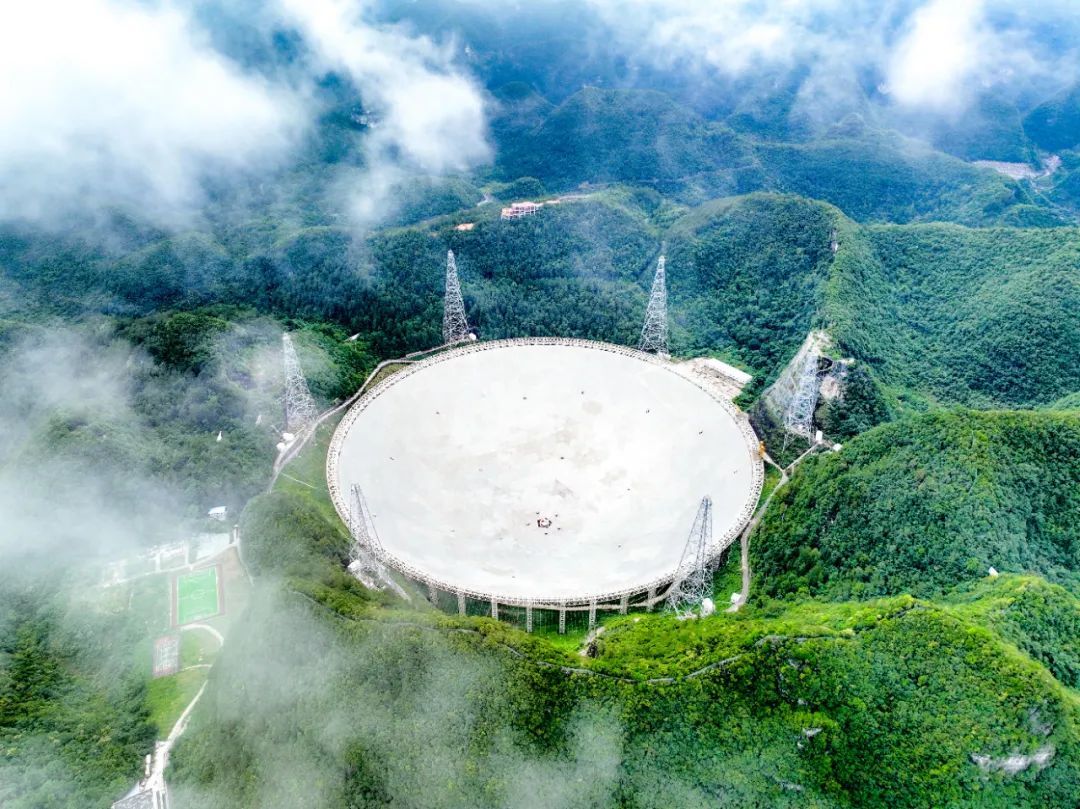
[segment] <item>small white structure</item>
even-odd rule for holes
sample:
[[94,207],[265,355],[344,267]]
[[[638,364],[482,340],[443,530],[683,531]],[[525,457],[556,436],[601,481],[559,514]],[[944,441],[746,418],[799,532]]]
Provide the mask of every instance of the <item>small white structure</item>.
[[998,577],[1000,575],[998,570],[994,566],[990,566],[988,572],[989,577],[994,578]]
[[514,202],[508,207],[501,208],[501,219],[506,220],[520,218],[534,214],[543,207],[543,203],[538,203],[530,201]]
[[206,533],[198,534],[193,539],[191,544],[195,561],[200,561],[212,558],[226,550],[232,542],[232,532],[210,534]]
[[210,509],[207,513],[207,517],[220,521],[225,521],[227,517],[227,506],[218,506]]
[[720,360],[715,358],[702,358],[700,361],[701,365],[719,375],[727,377],[739,383],[740,387],[744,386],[753,379],[752,375]]
[[750,374],[714,358],[693,358],[689,360],[679,362],[675,365],[676,369],[702,384],[715,389],[728,399],[733,400],[741,391],[744,386],[753,378]]

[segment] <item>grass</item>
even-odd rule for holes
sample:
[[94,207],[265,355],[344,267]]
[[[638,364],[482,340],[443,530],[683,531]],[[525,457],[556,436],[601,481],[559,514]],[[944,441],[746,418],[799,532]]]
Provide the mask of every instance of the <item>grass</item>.
[[720,612],[706,619],[679,621],[669,614],[635,615],[622,618],[613,624],[604,636],[603,655],[588,665],[600,671],[621,676],[651,677],[684,675],[716,661],[745,652],[766,636],[799,637],[853,637],[856,631],[872,627],[915,606],[916,601],[908,595],[868,602],[850,602],[836,603],[809,601],[798,604],[775,602],[748,605],[736,613]]
[[219,640],[209,632],[204,629],[192,629],[181,634],[180,658],[181,669],[196,665],[212,663],[220,647]]
[[274,487],[275,492],[282,492],[300,496],[317,506],[321,514],[332,521],[340,520],[330,497],[326,477],[326,459],[332,437],[343,414],[329,419],[318,427],[314,436],[292,461],[283,470]]
[[760,508],[767,498],[780,482],[781,478],[780,472],[774,467],[770,465],[765,465],[763,485],[756,508]]
[[718,610],[726,610],[730,604],[731,593],[740,592],[742,587],[741,554],[741,547],[737,538],[721,555],[719,565],[713,575],[713,599]]
[[177,625],[183,625],[217,615],[220,610],[218,594],[218,571],[216,566],[180,575],[177,579]]
[[170,630],[171,614],[169,600],[169,581],[167,575],[163,574],[136,579],[128,585],[129,589],[126,593],[129,600],[127,606],[131,619],[150,637],[160,635]]
[[[535,626],[532,634],[546,641],[555,649],[561,652],[576,655],[582,647],[589,634],[587,627],[569,625],[572,620],[568,612],[568,624],[565,634],[558,634],[557,622],[549,625]],[[598,610],[596,617],[598,627],[604,627],[622,617],[616,611]],[[580,623],[580,616],[576,621]]]
[[208,669],[184,669],[176,674],[150,681],[147,686],[147,700],[151,721],[157,729],[158,739],[165,739],[188,704],[189,704],[205,681]]

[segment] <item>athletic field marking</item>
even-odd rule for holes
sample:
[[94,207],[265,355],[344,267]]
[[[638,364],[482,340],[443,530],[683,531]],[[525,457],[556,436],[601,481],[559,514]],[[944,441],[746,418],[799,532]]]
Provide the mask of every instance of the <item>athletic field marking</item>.
[[218,567],[217,565],[197,570],[177,576],[175,587],[175,622],[178,626],[213,617],[221,611],[219,592],[219,582]]
[[175,674],[180,669],[180,640],[178,635],[166,635],[157,638],[154,643],[153,666],[153,678]]

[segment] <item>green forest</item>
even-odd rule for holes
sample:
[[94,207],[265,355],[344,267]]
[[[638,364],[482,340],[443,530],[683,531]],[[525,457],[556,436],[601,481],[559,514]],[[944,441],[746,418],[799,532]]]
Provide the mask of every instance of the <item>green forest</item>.
[[[968,574],[964,583],[929,601],[905,595],[858,600],[772,599],[763,591],[740,613],[681,623],[668,615],[632,616],[607,622],[594,657],[585,658],[490,619],[453,618],[373,596],[340,572],[346,537],[324,494],[284,480],[269,495],[254,500],[245,514],[245,528],[260,537],[250,560],[262,579],[284,583],[264,590],[238,645],[227,648],[218,676],[216,696],[176,755],[176,797],[197,806],[260,805],[268,800],[299,801],[312,794],[341,805],[501,806],[526,801],[536,778],[574,788],[571,805],[708,806],[720,799],[780,806],[933,806],[1068,805],[1080,763],[1075,639],[1080,603],[1074,592],[1035,576]],[[1011,755],[1034,755],[1053,747],[1053,764],[1009,776],[993,763]],[[318,469],[322,448],[298,459],[298,476]],[[972,755],[989,757],[981,768]]]
[[[566,0],[497,10],[461,0],[367,3],[364,48],[347,37],[354,19],[329,26],[353,45],[330,59],[303,25],[209,2],[190,13],[196,44],[264,89],[288,84],[290,104],[319,111],[296,127],[292,152],[263,161],[242,158],[209,160],[170,216],[145,203],[148,178],[105,194],[125,173],[64,177],[37,169],[78,203],[47,217],[0,154],[0,204],[20,194],[15,214],[0,209],[0,806],[16,809],[107,807],[135,786],[150,755],[206,676],[206,686],[165,772],[173,809],[222,809],[789,807],[831,809],[1078,809],[1080,776],[1080,92],[1068,68],[1073,28],[1044,25],[1029,36],[1058,60],[1012,85],[1013,66],[963,83],[969,106],[935,116],[905,109],[877,66],[860,65],[839,80],[818,71],[853,52],[850,39],[817,53],[825,29],[810,20],[790,65],[733,66],[728,29],[619,29],[640,18]],[[351,398],[380,363],[441,345],[446,251],[454,250],[469,323],[479,340],[554,335],[636,346],[658,257],[665,255],[672,359],[715,357],[753,375],[735,403],[751,417],[770,457],[759,522],[749,536],[750,598],[739,608],[681,622],[670,611],[602,616],[602,634],[526,632],[492,619],[443,614],[407,585],[408,600],[363,586],[348,570],[351,540],[326,491],[326,453],[337,415],[274,477],[283,432],[281,335],[289,333],[320,412]],[[185,679],[152,679],[153,640],[172,630],[169,581],[140,554],[169,542],[226,533],[236,523],[245,592],[229,608],[221,652],[184,640]],[[813,329],[827,336],[813,447],[771,422],[762,398]],[[125,138],[80,144],[79,155],[109,154],[172,176],[191,164],[125,146]],[[723,605],[742,577],[738,543],[715,562],[715,599]],[[503,221],[500,206],[527,199],[546,203],[535,215]],[[102,585],[115,563],[143,564],[121,588]],[[365,84],[340,65],[368,60],[385,68]],[[906,36],[904,3],[876,30]],[[706,60],[690,63],[696,37],[717,39]],[[999,9],[979,32],[1027,19]],[[862,5],[842,27],[871,30]],[[199,73],[199,105],[219,102]],[[124,120],[123,103],[89,101]],[[646,43],[673,56],[644,63]],[[207,519],[225,506],[228,524]]]
[[[714,799],[782,805],[859,806],[899,805],[1066,806],[1077,776],[1077,620],[1080,423],[1065,411],[1080,359],[1072,229],[970,229],[960,225],[859,225],[829,204],[789,195],[753,194],[689,207],[644,190],[612,188],[507,225],[485,211],[471,231],[454,231],[461,214],[376,233],[359,243],[335,229],[304,229],[265,253],[227,257],[231,267],[262,279],[254,304],[213,280],[176,283],[192,301],[136,308],[125,274],[189,278],[189,258],[169,247],[117,262],[89,256],[81,292],[32,267],[33,253],[12,241],[8,279],[36,292],[4,321],[5,350],[13,357],[77,294],[102,295],[122,309],[66,326],[86,357],[112,354],[122,359],[124,394],[133,418],[116,419],[81,407],[47,417],[7,455],[6,469],[92,468],[117,504],[146,497],[126,472],[137,468],[193,520],[219,500],[241,509],[247,561],[261,592],[212,671],[209,696],[179,747],[169,776],[180,806],[259,806],[316,793],[328,805],[503,805],[522,799],[523,778],[574,779],[590,773],[582,805],[650,806],[707,805]],[[294,483],[260,496],[273,454],[273,434],[255,418],[281,419],[274,392],[279,332],[292,330],[317,400],[328,405],[351,394],[378,360],[438,343],[445,250],[456,250],[470,320],[483,338],[552,333],[633,344],[660,242],[667,242],[673,350],[680,355],[713,354],[753,372],[750,402],[783,367],[811,327],[830,330],[837,354],[855,359],[844,399],[823,405],[818,422],[846,445],[842,451],[808,459],[774,501],[751,545],[754,583],[751,605],[690,627],[660,616],[609,625],[596,657],[583,660],[546,640],[482,620],[443,618],[367,592],[343,571],[348,539],[327,501]],[[54,626],[29,603],[16,602],[4,659],[7,766],[34,758],[17,740],[60,734],[57,754],[89,765],[68,806],[108,793],[136,774],[150,728],[144,680],[104,687],[91,658],[84,676],[55,657]],[[47,777],[22,768],[11,806],[48,800]],[[42,696],[18,690],[20,666],[66,673]],[[1053,747],[1051,762],[1008,774],[992,762]],[[113,727],[111,747],[88,748],[72,727]],[[318,450],[289,473],[301,481],[321,478]],[[432,694],[451,694],[438,710],[439,736],[424,733]],[[596,674],[572,676],[529,660],[584,668]],[[708,672],[664,686],[638,681],[691,674]],[[261,667],[276,675],[259,686]]]
[[754,568],[762,577],[761,592],[778,596],[811,595],[843,600],[905,593],[934,597],[965,581],[985,575],[988,569],[1032,572],[1077,590],[1080,553],[1075,527],[1080,515],[1080,420],[1075,413],[1048,413],[952,410],[911,417],[873,429],[849,441],[842,452],[812,459],[771,506],[753,545]]

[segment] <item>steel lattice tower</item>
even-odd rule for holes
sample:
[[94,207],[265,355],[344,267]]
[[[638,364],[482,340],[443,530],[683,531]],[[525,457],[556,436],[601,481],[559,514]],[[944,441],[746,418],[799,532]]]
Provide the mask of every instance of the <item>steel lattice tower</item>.
[[443,326],[443,344],[452,344],[466,340],[469,336],[469,328],[466,317],[462,293],[453,250],[448,250],[447,257]]
[[392,577],[389,572],[373,551],[378,544],[378,539],[361,487],[354,483],[351,488],[349,529],[353,539],[348,570],[364,585],[378,590],[390,589],[407,601],[411,601],[411,598]]
[[366,550],[372,549],[377,541],[373,525],[370,521],[369,512],[361,487],[354,483],[351,487],[350,510],[350,521],[349,528],[355,543]]
[[792,434],[813,441],[814,431],[813,417],[820,391],[823,350],[830,344],[826,333],[814,330],[808,334],[801,347],[776,380],[761,397],[775,421],[784,426],[786,443]]
[[285,387],[284,402],[286,431],[296,434],[311,424],[319,413],[304,376],[295,349],[289,335],[285,333],[282,338]]
[[639,350],[666,356],[668,352],[667,294],[666,288],[665,256],[661,255],[658,260],[656,271],[647,308],[639,345]]
[[787,431],[811,439],[813,434],[813,417],[819,394],[819,354],[812,349],[806,353],[796,381],[794,393],[784,414],[784,426]]
[[712,598],[713,586],[710,561],[708,554],[712,543],[712,502],[710,496],[705,496],[701,502],[681,558],[674,582],[668,592],[666,600],[667,606],[673,609],[680,618],[688,617],[707,598]]

